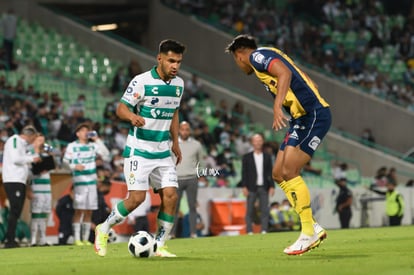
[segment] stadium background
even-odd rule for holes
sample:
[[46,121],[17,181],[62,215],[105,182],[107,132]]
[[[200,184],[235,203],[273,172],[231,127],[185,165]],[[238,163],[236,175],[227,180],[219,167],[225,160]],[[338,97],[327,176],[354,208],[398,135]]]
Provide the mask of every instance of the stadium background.
[[[242,77],[239,71],[224,53],[224,48],[230,40],[232,36],[203,23],[193,17],[189,17],[162,5],[159,1],[117,1],[117,5],[131,5],[141,12],[127,16],[138,18],[135,24],[143,26],[139,45],[118,36],[95,32],[90,29],[91,24],[60,10],[63,6],[51,7],[50,3],[62,4],[62,1],[32,1],[19,0],[0,2],[0,7],[3,11],[12,6],[19,16],[31,22],[35,22],[46,28],[51,28],[62,34],[71,36],[94,51],[103,53],[112,59],[125,64],[132,58],[138,58],[142,68],[150,68],[154,63],[154,57],[159,41],[167,37],[173,37],[185,43],[188,47],[181,76],[188,79],[194,71],[201,76],[203,85],[208,89],[213,100],[217,101],[224,98],[241,100],[248,112],[250,109],[254,121],[261,121],[266,129],[271,123],[271,108],[262,87],[253,77],[249,78]],[[396,167],[402,183],[413,177],[413,165],[401,159],[401,155],[413,146],[414,127],[406,127],[413,124],[414,114],[395,105],[366,94],[335,79],[319,71],[306,68],[306,70],[319,85],[322,94],[332,106],[334,118],[332,130],[329,134],[321,153],[329,153],[330,161],[345,160],[350,162],[358,180],[366,180],[374,175],[377,168],[381,166]],[[212,198],[225,199],[238,196],[238,190],[205,190],[200,192],[201,199],[207,202]],[[370,127],[376,134],[378,146],[373,148],[365,146],[359,142],[357,137],[365,127]],[[322,192],[328,199],[335,186],[326,186],[326,182],[319,182],[312,186],[311,192]],[[405,224],[411,223],[413,204],[411,188],[403,191],[406,195],[408,212],[404,220]],[[65,173],[56,173],[56,177],[64,180],[54,184],[54,198],[59,197],[65,189],[63,182],[68,180]],[[113,1],[65,1],[65,2],[66,4],[110,5]],[[337,218],[326,213],[327,223],[337,228]],[[378,226],[382,224],[382,218],[371,216],[370,226]],[[370,213],[381,211],[383,202],[374,203]],[[203,205],[202,210],[205,220],[209,220],[208,205]],[[361,223],[360,218],[354,214],[353,226],[358,227]],[[329,208],[330,206],[327,199],[320,202]],[[362,186],[360,193],[365,193]],[[325,155],[318,156],[323,160]],[[77,5],[78,10],[83,6]]]

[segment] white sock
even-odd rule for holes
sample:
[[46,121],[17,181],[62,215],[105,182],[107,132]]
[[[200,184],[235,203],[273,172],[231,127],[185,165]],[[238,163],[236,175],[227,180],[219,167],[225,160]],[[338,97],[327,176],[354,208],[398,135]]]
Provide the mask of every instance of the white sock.
[[118,204],[121,203],[122,203],[122,201],[113,207],[113,208],[111,212],[105,221],[101,224],[100,231],[101,231],[107,235],[110,230],[110,228],[119,223],[123,221],[126,217],[126,216],[121,215],[121,214],[118,209]]
[[157,221],[158,227],[156,236],[157,246],[160,247],[164,246],[166,241],[170,234],[174,223],[159,219],[158,217]]
[[37,243],[37,239],[38,227],[39,219],[37,218],[32,218],[31,223],[31,245],[35,245]]
[[85,241],[89,241],[90,230],[91,228],[91,224],[90,222],[86,222],[81,224],[82,232],[82,239],[85,243]]
[[39,219],[39,244],[41,245],[45,245],[46,243],[46,237],[47,219],[45,218],[41,218],[43,219]]
[[73,229],[73,233],[74,241],[80,241],[81,239],[80,240],[81,230],[81,225],[78,221],[77,223],[73,223],[72,225]]

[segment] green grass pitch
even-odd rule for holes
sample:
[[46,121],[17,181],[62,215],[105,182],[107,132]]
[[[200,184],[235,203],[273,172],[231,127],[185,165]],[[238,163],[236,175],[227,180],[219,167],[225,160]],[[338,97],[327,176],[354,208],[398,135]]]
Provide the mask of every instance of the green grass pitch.
[[414,226],[371,228],[342,230],[328,230],[328,237],[320,247],[300,256],[288,256],[283,254],[283,249],[294,241],[298,236],[298,232],[275,233],[224,237],[209,237],[193,239],[173,239],[167,243],[171,251],[177,254],[177,258],[149,258],[143,259],[133,258],[128,252],[126,243],[109,244],[106,257],[100,257],[95,254],[92,247],[59,246],[45,247],[33,247],[13,249],[0,249],[0,274],[98,274],[102,275],[111,274],[164,274],[168,275],[181,274],[207,274],[211,275],[228,274],[251,274],[255,275],[264,274],[285,274],[289,275],[298,274],[316,274],[320,275],[331,274],[414,274]]

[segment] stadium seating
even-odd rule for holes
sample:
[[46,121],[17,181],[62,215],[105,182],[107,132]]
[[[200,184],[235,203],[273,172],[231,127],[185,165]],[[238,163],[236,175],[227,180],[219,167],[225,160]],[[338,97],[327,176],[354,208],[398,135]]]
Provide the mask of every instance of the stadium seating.
[[54,30],[49,28],[47,29],[36,23],[30,23],[25,20],[20,18],[18,22],[17,36],[15,49],[17,61],[26,63],[28,62],[37,67],[67,78],[81,81],[89,86],[98,88],[109,87],[117,69],[121,66],[120,62],[112,60],[102,54],[93,52],[85,46],[80,44],[72,37],[59,34]]

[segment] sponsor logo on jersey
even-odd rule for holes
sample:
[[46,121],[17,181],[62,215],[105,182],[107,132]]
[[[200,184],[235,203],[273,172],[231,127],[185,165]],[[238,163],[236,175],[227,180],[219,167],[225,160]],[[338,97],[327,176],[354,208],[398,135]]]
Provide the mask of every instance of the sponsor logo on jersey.
[[173,112],[167,112],[163,111],[161,114],[161,117],[163,117],[166,118],[164,117],[171,118],[172,118],[174,114]]
[[262,53],[255,52],[254,54],[253,52],[253,57],[254,61],[258,63],[262,63],[264,59],[264,55],[260,54]]
[[161,111],[157,109],[151,109],[150,113],[153,118],[159,118],[157,117],[166,118],[172,118],[174,114],[174,112]]
[[160,110],[155,109],[151,109],[150,113],[153,118],[157,118],[158,116],[161,112]]
[[134,86],[135,87],[137,83],[137,81],[132,81],[132,86]]
[[151,91],[153,94],[158,94],[158,87],[153,87]]
[[126,93],[127,92],[128,93],[132,93],[133,92],[133,88],[131,87],[127,87]]
[[177,85],[176,89],[176,93],[177,97],[179,97],[181,92],[180,93],[180,89]]
[[309,143],[308,146],[314,150],[315,151],[319,145],[321,141],[319,137],[315,136],[314,136]]
[[289,139],[290,138],[294,139],[299,140],[299,137],[296,131],[295,130],[289,135]]
[[154,97],[152,98],[150,103],[153,105],[155,105],[159,102],[159,98]]
[[135,98],[139,98],[140,96],[141,95],[137,92],[133,94],[134,99]]

